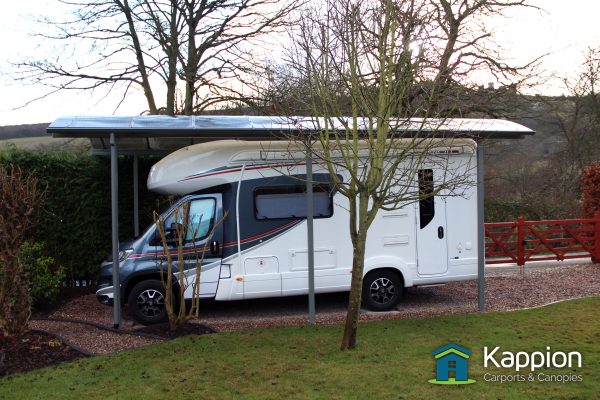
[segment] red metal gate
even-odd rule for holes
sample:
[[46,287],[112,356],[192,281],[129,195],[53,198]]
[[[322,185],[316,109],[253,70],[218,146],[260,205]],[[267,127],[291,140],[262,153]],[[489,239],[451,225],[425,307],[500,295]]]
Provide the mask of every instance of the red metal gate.
[[514,222],[486,223],[485,228],[486,252],[486,264],[515,263],[522,267],[527,261],[556,260],[561,260],[579,258],[592,258],[592,262],[600,262],[600,212],[596,212],[593,218],[585,219],[559,220],[529,221],[519,218]]

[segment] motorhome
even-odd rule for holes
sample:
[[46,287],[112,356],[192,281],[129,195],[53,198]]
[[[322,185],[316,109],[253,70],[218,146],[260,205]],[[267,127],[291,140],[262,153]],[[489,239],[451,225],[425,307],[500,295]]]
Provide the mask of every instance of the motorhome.
[[[199,297],[223,301],[308,294],[308,274],[306,168],[303,153],[285,141],[272,142],[225,140],[191,145],[168,155],[152,167],[148,180],[148,189],[177,197],[175,203],[161,217],[167,228],[185,217],[194,235],[188,235],[183,251],[188,279],[192,279],[198,249],[204,250]],[[397,170],[405,172],[399,183],[420,193],[424,198],[379,211],[368,232],[364,263],[363,298],[364,306],[374,310],[387,310],[396,306],[405,288],[477,278],[477,254],[476,143],[469,139],[440,140],[419,163],[416,169],[409,165],[410,153]],[[348,291],[350,287],[353,250],[349,232],[348,200],[337,191],[325,166],[316,158],[313,177],[315,293]],[[133,316],[144,324],[165,320],[164,292],[159,273],[160,260],[167,252],[176,253],[175,247],[163,248],[156,231],[153,224],[136,240],[120,244],[121,297]],[[113,297],[112,261],[103,262],[97,295],[100,302],[111,305]],[[460,177],[460,188],[436,189],[453,178]],[[345,182],[350,179],[349,174],[340,168],[338,178]],[[188,285],[184,296],[192,298],[192,285]],[[184,216],[175,211],[183,209],[189,214]]]

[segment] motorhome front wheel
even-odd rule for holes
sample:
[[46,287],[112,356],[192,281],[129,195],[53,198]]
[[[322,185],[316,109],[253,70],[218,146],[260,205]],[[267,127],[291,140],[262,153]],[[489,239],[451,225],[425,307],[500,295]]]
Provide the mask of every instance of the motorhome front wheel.
[[136,284],[129,294],[128,301],[128,308],[133,317],[139,322],[146,325],[153,324],[166,321],[167,315],[165,304],[165,290],[160,280],[146,280]]

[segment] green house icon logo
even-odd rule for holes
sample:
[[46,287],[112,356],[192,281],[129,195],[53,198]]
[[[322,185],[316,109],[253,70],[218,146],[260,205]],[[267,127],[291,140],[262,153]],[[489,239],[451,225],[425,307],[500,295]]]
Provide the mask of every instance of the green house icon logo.
[[432,352],[436,363],[436,378],[428,381],[429,383],[438,384],[449,384],[453,385],[464,384],[470,384],[476,381],[468,377],[468,360],[472,353],[471,351],[456,344],[449,344]]

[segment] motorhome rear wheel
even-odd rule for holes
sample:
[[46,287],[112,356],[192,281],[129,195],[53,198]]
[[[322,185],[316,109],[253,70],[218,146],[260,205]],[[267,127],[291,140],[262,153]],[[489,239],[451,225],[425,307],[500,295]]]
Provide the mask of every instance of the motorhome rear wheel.
[[402,295],[404,286],[401,278],[395,272],[388,270],[376,270],[371,272],[364,278],[362,298],[363,298],[363,305],[367,308],[374,311],[383,311],[392,309],[396,306]]

